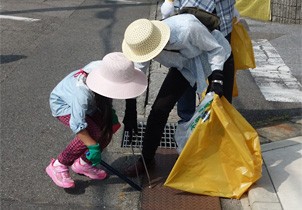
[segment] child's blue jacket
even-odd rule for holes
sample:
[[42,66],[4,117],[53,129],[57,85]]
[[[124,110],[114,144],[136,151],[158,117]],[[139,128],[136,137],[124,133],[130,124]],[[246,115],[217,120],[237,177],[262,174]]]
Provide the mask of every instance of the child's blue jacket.
[[95,96],[94,92],[90,90],[86,84],[86,77],[85,73],[77,73],[82,70],[87,73],[91,72],[93,65],[96,65],[99,61],[93,61],[87,65],[83,68],[79,70],[74,71],[67,75],[64,79],[60,81],[50,94],[50,100],[49,98],[51,112],[54,117],[69,115],[70,113],[70,122],[69,122],[71,130],[75,133],[77,133],[87,127],[87,123],[85,119],[86,115],[92,115],[96,110],[95,102],[94,98]]

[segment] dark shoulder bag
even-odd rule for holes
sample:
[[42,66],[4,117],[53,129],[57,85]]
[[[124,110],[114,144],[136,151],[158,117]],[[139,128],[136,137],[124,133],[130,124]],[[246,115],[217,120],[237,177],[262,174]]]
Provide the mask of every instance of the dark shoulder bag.
[[179,12],[178,14],[183,14],[188,13],[194,15],[201,23],[207,27],[209,31],[213,31],[215,29],[219,29],[220,21],[219,17],[217,15],[213,14],[201,9],[194,7],[183,7]]

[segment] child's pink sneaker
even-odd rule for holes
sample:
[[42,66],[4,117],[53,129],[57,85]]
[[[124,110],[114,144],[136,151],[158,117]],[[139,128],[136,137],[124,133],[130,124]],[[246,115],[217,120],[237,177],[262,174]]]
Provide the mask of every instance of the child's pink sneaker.
[[101,180],[105,179],[107,177],[107,173],[105,171],[98,168],[94,167],[88,163],[83,165],[80,162],[80,158],[78,158],[73,164],[71,167],[72,170],[76,173],[84,175],[92,179],[96,179]]
[[63,165],[64,166],[54,166],[55,159],[52,159],[49,165],[47,166],[46,171],[47,173],[51,178],[57,186],[64,188],[71,188],[75,187],[75,183],[74,182],[71,178],[70,176],[68,167]]

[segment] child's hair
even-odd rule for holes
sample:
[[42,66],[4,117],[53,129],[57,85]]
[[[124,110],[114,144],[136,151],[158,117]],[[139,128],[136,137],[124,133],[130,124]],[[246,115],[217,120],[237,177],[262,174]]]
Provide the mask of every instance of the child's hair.
[[110,142],[112,138],[113,133],[112,128],[113,124],[112,107],[112,99],[95,93],[95,99],[96,105],[99,110],[101,113],[100,125],[101,135],[101,140],[105,142]]

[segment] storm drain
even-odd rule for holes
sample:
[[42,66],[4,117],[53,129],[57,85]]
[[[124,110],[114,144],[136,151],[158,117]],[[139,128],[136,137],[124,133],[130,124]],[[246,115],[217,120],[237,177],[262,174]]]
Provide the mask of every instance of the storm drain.
[[[176,142],[174,140],[174,136],[177,125],[177,123],[167,123],[165,126],[164,132],[162,136],[159,148],[176,148],[177,146]],[[139,122],[138,125],[138,134],[132,138],[132,144],[133,148],[141,148],[142,146],[142,142],[145,132],[146,126],[146,122]],[[129,136],[128,131],[124,131],[123,136],[122,145],[120,146],[127,148],[127,147],[131,147],[131,144]]]

